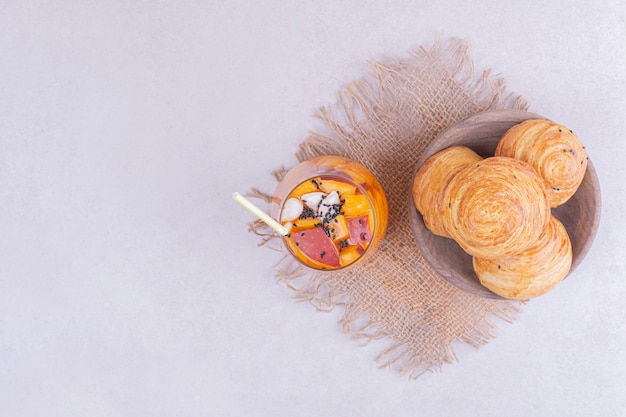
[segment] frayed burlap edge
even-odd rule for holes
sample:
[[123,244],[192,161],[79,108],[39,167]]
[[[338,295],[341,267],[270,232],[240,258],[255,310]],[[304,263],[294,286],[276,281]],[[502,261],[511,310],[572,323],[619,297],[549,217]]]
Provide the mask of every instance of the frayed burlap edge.
[[[529,105],[521,96],[506,92],[505,79],[494,77],[490,69],[477,76],[472,61],[467,53],[468,45],[461,40],[451,39],[444,44],[439,40],[429,48],[422,46],[409,53],[409,58],[403,60],[391,57],[369,64],[373,71],[372,77],[354,82],[338,94],[336,104],[320,109],[316,116],[331,130],[327,133],[309,132],[309,137],[300,144],[296,157],[300,162],[320,155],[339,155],[348,156],[343,138],[353,138],[356,130],[369,120],[396,117],[398,102],[392,91],[388,89],[391,78],[397,84],[402,77],[410,75],[412,60],[435,60],[453,84],[471,99],[465,116],[458,115],[460,119],[483,110],[513,108],[526,110]],[[375,359],[383,367],[390,367],[414,380],[425,372],[440,371],[443,364],[458,362],[453,343],[460,342],[477,349],[495,337],[498,322],[512,323],[521,312],[522,303],[511,301],[475,299],[475,316],[468,322],[466,330],[454,340],[434,346],[416,346],[397,340],[393,332],[371,317],[369,313],[337,285],[332,273],[316,272],[304,267],[290,256],[285,254],[275,266],[277,282],[282,283],[292,290],[297,301],[310,303],[319,311],[332,311],[337,305],[344,308],[343,314],[339,322],[344,332],[366,343],[375,340],[387,338],[391,342]],[[251,222],[249,230],[261,238],[259,245],[285,253],[281,241],[275,233],[261,221]],[[430,117],[429,123],[440,131],[448,127],[451,120],[438,120],[436,114],[423,116]],[[257,189],[252,189],[247,196],[269,202],[273,197]],[[279,182],[288,170],[282,167],[272,174]],[[421,152],[429,144],[421,143]],[[377,176],[376,167],[369,167]]]

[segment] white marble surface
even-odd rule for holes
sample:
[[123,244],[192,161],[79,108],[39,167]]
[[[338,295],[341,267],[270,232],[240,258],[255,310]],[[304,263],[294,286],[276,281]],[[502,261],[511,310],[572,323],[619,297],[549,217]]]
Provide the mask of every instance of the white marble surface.
[[[625,213],[626,143],[626,7],[622,1],[569,2],[352,1],[24,1],[2,0],[0,8],[0,416],[346,416],[617,416],[626,414],[626,237]],[[457,346],[459,362],[413,381],[374,363],[382,342],[363,347],[340,331],[338,310],[324,315],[294,301],[289,290],[274,282],[271,266],[280,255],[256,246],[257,241],[245,228],[250,216],[230,199],[232,193],[256,186],[269,191],[275,185],[269,173],[281,164],[292,165],[297,144],[321,123],[311,117],[318,107],[332,103],[338,90],[368,72],[366,63],[387,54],[400,55],[438,36],[467,39],[477,70],[489,67],[506,78],[510,89],[529,99],[532,109],[572,127],[583,139],[600,175],[604,206],[597,241],[582,266],[556,290],[528,304],[516,323],[501,325],[494,340],[479,350]]]

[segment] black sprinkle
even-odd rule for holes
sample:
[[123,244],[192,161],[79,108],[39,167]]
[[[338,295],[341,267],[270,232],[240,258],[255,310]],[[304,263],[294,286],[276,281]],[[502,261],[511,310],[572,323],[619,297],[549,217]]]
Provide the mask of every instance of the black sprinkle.
[[340,210],[341,206],[340,204],[336,204],[328,205],[324,204],[325,207],[329,207],[330,208],[322,220],[323,223],[328,223],[336,217],[341,214],[343,214]]
[[573,133],[572,129],[569,129],[569,132],[572,133]]
[[301,236],[304,236],[305,234],[305,232],[301,232]]
[[360,217],[358,221],[361,226],[362,224],[363,223],[361,218]]
[[299,217],[299,219],[304,219],[317,217],[317,213],[312,209],[306,206],[304,206],[303,210]]
[[559,129],[559,132],[562,132],[562,129]]
[[448,206],[448,208],[451,208],[451,203],[449,203]]
[[360,238],[361,236],[361,240],[366,241],[368,236],[367,235],[366,233],[361,233]]
[[320,258],[323,258],[325,256],[326,252],[324,251],[323,250],[320,254]]
[[296,246],[299,246],[299,242],[295,242]]
[[286,237],[289,238],[291,237],[291,234],[287,234]]
[[501,265],[498,265],[498,269],[501,269]]

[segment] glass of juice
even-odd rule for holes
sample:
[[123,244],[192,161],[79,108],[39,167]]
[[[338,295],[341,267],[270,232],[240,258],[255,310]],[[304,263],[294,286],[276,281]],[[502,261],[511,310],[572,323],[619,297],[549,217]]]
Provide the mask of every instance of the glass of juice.
[[278,186],[275,193],[271,208],[272,217],[278,220],[283,226],[291,223],[291,232],[282,239],[290,253],[300,262],[309,267],[320,270],[333,270],[344,269],[369,257],[382,241],[386,232],[388,217],[388,205],[383,189],[373,174],[357,162],[339,156],[320,156],[301,163],[288,172]]

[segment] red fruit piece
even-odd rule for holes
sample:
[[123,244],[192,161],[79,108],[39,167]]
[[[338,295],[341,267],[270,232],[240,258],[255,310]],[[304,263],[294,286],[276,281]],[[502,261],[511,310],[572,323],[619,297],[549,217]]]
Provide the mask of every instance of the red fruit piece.
[[368,216],[363,216],[358,218],[352,219],[348,221],[348,227],[350,236],[349,243],[355,245],[361,243],[369,243],[372,237],[371,232],[369,226],[369,221]]
[[298,248],[307,256],[314,261],[333,267],[337,267],[341,266],[336,246],[333,243],[321,227],[315,227],[317,228],[299,231],[291,234],[291,237]]

